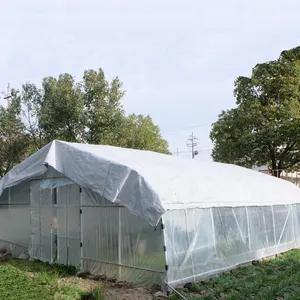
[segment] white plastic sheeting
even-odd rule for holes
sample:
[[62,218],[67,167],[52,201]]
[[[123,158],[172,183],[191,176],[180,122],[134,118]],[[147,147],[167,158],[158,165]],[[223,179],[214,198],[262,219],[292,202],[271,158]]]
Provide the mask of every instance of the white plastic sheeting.
[[[31,256],[51,263],[57,251],[58,262],[75,265],[81,264],[84,269],[93,273],[141,284],[157,283],[165,280],[171,287],[227,270],[237,265],[294,248],[300,246],[300,189],[288,182],[236,166],[185,160],[155,153],[113,147],[76,144],[54,141],[14,168],[0,182],[0,239],[28,245],[30,239],[29,202],[29,188],[31,184]],[[57,250],[53,233],[57,223]]]
[[30,199],[29,186],[28,182],[23,182],[23,183],[15,187],[5,189],[3,193],[0,197],[0,236],[1,246],[15,245],[18,249],[19,248],[17,252],[22,251],[27,248],[30,241],[30,209],[29,205]]
[[243,263],[280,253],[300,246],[300,205],[279,205],[277,206],[251,207],[227,208],[193,209],[170,211],[163,216],[165,241],[167,250],[166,257],[168,266],[167,281],[170,286],[174,286],[193,281],[228,270]]
[[137,216],[134,216],[125,208],[109,202],[97,194],[87,189],[82,189],[82,214],[83,246],[82,251],[83,269],[94,274],[104,274],[108,277],[111,277],[139,284],[151,284],[156,283],[160,284],[164,280],[165,262],[163,248],[163,239],[161,227],[154,228]]
[[52,190],[48,189],[41,189],[40,186],[43,181],[41,180],[35,180],[30,183],[31,199],[31,241],[30,254],[32,258],[38,259],[45,262],[53,262],[55,245],[55,241],[53,237],[53,229],[55,212],[54,207]]
[[80,265],[80,252],[81,234],[80,211],[80,190],[79,186],[72,184],[74,185],[60,186],[57,190],[57,206],[56,204],[57,212],[57,262],[60,264],[78,266]]
[[191,161],[157,153],[107,146],[69,143],[58,141],[54,141],[37,152],[9,172],[0,182],[0,194],[2,189],[20,182],[26,179],[35,177],[47,171],[46,165],[50,166],[61,174],[79,185],[90,189],[103,196],[109,201],[119,204],[128,208],[130,212],[141,217],[155,227],[163,214],[168,210],[192,208],[225,207],[254,206],[263,206],[298,203],[300,198],[300,189],[291,183],[254,171],[235,166],[216,163],[207,163],[196,161]]
[[75,183],[74,182],[67,178],[56,178],[52,179],[47,179],[43,180],[42,184],[40,186],[41,189],[54,189],[63,186],[71,185]]

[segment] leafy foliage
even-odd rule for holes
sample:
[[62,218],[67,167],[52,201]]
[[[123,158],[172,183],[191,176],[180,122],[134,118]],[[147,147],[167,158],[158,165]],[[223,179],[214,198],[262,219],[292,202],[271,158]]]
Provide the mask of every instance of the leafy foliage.
[[22,122],[18,115],[20,111],[20,104],[18,100],[13,100],[7,109],[0,107],[0,178],[11,168],[18,162],[23,159],[26,154],[26,148],[28,144],[28,140],[26,134],[24,134],[24,127]]
[[87,130],[85,138],[88,143],[97,144],[101,143],[104,144],[116,144],[115,136],[118,131],[124,125],[122,122],[123,118],[125,117],[121,101],[125,93],[122,89],[122,84],[118,78],[114,78],[110,84],[106,79],[103,71],[101,68],[98,72],[91,70],[85,71],[83,78],[84,98],[84,102],[86,110],[87,121],[86,124]]
[[154,124],[152,118],[149,116],[130,114],[127,118],[123,119],[123,123],[122,127],[119,132],[120,132],[118,140],[120,141],[118,145],[123,147],[143,150],[144,149],[150,150],[156,152],[169,154],[167,141],[162,138],[160,134],[160,130],[158,126]]
[[84,72],[82,80],[77,83],[71,74],[62,74],[57,77],[45,77],[42,81],[41,89],[32,83],[25,83],[20,90],[12,90],[11,105],[6,109],[0,106],[0,178],[16,164],[51,141],[57,139],[72,142],[80,142],[96,144],[107,144],[117,146],[168,153],[168,143],[161,136],[159,127],[154,124],[150,116],[134,115],[126,115],[123,109],[122,100],[125,94],[122,82],[116,77],[110,82],[106,79],[103,69],[96,70],[88,70]]
[[235,82],[234,94],[236,98],[237,107],[230,110],[224,111],[220,114],[217,122],[213,124],[210,136],[214,144],[213,155],[213,159],[220,162],[231,163],[248,167],[267,164],[273,169],[279,170],[297,168],[300,162],[300,64],[300,47],[287,51],[283,51],[277,60],[256,65],[253,69],[251,77],[238,77]]

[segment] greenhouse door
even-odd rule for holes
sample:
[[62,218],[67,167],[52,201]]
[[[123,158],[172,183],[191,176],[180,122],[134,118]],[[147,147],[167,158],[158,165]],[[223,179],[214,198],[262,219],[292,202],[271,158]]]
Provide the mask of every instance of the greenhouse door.
[[57,206],[56,204],[57,210],[57,262],[60,264],[76,266],[80,265],[81,249],[80,245],[81,239],[81,233],[80,210],[80,186],[73,184],[71,185],[62,186],[57,188]]
[[55,209],[53,201],[53,194],[51,189],[41,189],[41,185],[44,180],[35,180],[30,183],[30,192],[31,214],[31,244],[30,255],[34,258],[46,262],[52,263],[55,251],[55,243],[53,235],[53,225],[55,221]]

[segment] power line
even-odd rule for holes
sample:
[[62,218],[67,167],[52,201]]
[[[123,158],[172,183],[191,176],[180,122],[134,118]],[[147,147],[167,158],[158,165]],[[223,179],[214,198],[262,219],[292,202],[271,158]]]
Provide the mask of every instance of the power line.
[[[177,154],[175,155],[179,156],[179,154],[185,153],[189,153],[192,151],[188,150],[181,150],[177,149],[176,152],[172,152],[171,154],[173,155]],[[212,149],[200,149],[202,150],[197,150],[197,152],[205,152],[212,151]]]

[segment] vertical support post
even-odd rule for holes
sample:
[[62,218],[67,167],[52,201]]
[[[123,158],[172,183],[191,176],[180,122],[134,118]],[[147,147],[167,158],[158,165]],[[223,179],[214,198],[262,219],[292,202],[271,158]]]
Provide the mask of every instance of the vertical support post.
[[11,207],[11,187],[9,187],[8,190],[8,208],[10,211]]
[[41,190],[39,185],[38,189],[39,187],[39,191],[38,195],[39,194],[38,204],[39,212],[38,210],[39,218],[39,225],[40,241],[40,252],[39,259],[43,258],[42,257],[42,237],[41,222]]
[[121,208],[119,205],[118,212],[118,255],[119,273],[119,278],[117,279],[121,280],[122,272],[122,266],[121,268],[122,262],[122,232],[121,215]]
[[216,242],[215,231],[215,227],[213,213],[212,208],[210,208],[211,221],[212,227],[213,243],[214,250],[215,252],[215,256],[217,252],[216,247]]
[[277,244],[276,235],[276,226],[275,222],[274,213],[273,205],[271,206],[272,214],[273,229],[274,238],[274,242],[275,246]]
[[264,211],[264,208],[262,207],[263,220],[265,233],[266,235],[267,246],[269,247],[269,241],[267,232],[266,223]]
[[68,198],[70,195],[68,188],[68,186],[64,187],[66,188],[66,196],[65,203],[66,219],[66,238],[67,254],[67,266],[69,266],[69,223],[68,216],[69,218],[68,209],[68,200],[69,200]]
[[32,183],[30,180],[29,192],[30,198],[29,202],[30,206],[30,223],[31,239],[31,246],[28,248],[30,249],[29,254],[31,258],[33,255],[33,226],[32,222],[33,224],[32,217],[32,189],[31,187]]
[[[185,218],[186,232],[188,243],[188,249],[186,249],[187,253],[190,252],[191,246],[191,242],[189,236],[188,226],[188,222],[187,209],[184,209],[185,214]],[[193,257],[193,253],[191,251],[190,256],[191,254],[192,266],[192,271],[193,281],[195,281],[195,275],[194,266],[195,266]],[[197,227],[196,230],[198,229]]]
[[245,207],[246,211],[247,228],[248,238],[248,243],[249,251],[251,251],[251,243],[250,228],[250,223],[249,218],[248,207]]
[[52,219],[53,217],[52,232],[52,239],[53,239],[51,243],[53,246],[53,263],[58,261],[58,221],[57,208],[58,188],[54,188],[52,191],[53,195],[52,200],[53,210],[53,214]]
[[169,286],[168,283],[168,259],[167,244],[166,239],[167,239],[165,234],[164,225],[163,216],[161,219],[161,227],[163,235],[163,241],[164,247],[163,245],[165,260],[165,281],[166,285],[162,288],[165,289],[166,289],[167,294],[169,295],[171,291]]
[[82,189],[83,188],[79,187],[80,199],[80,205],[79,209],[80,217],[80,262],[81,270],[85,269],[84,268],[83,257],[83,234],[84,218],[82,209],[82,205],[83,201],[82,200]]
[[295,228],[295,222],[294,218],[295,210],[295,204],[291,205],[290,204],[289,208],[291,211],[291,215],[292,221],[291,219],[292,225],[292,230],[294,245],[296,245],[296,241]]
[[51,223],[50,236],[50,264],[53,264],[53,227]]

